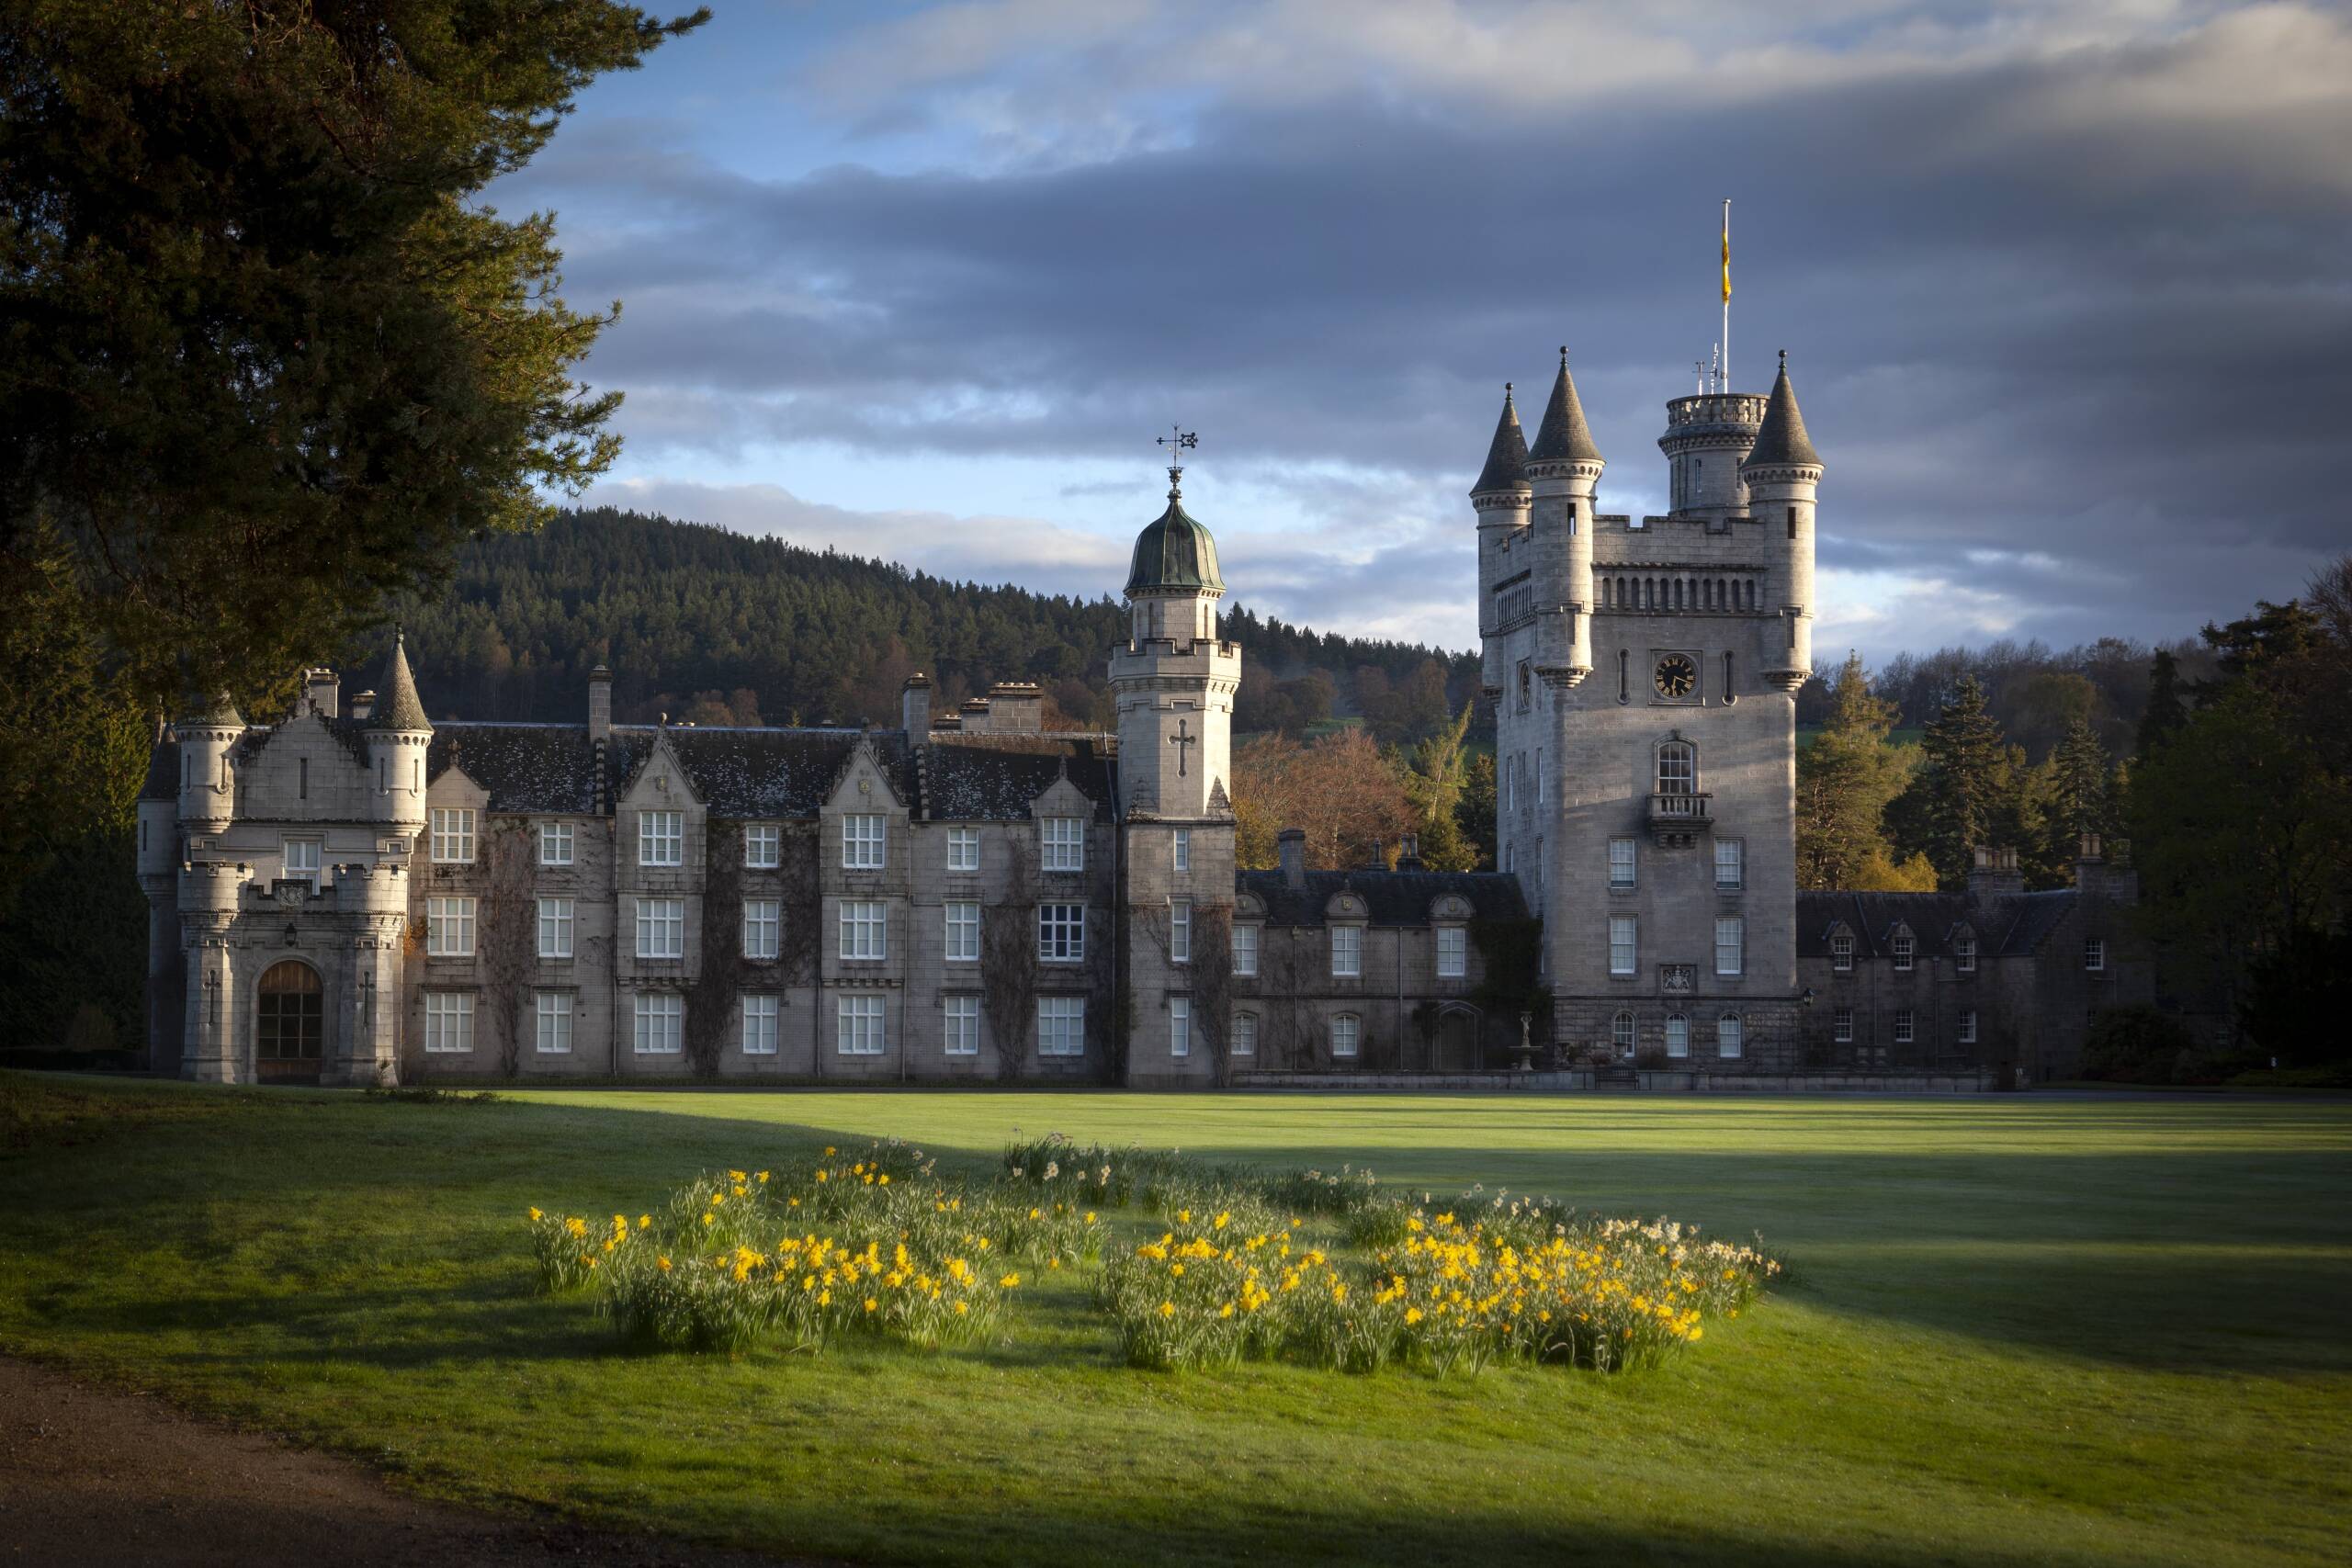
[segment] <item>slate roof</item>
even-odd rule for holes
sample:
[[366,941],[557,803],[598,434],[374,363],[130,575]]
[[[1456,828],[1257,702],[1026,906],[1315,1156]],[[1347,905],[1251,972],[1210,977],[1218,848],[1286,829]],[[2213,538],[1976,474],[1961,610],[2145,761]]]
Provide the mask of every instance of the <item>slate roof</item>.
[[1778,374],[1758,436],[1741,467],[1820,466],[1821,460],[1809,439],[1788,373],[1783,351]]
[[143,800],[175,800],[178,787],[179,749],[176,740],[159,739],[152,749],[148,770],[138,798]]
[[1207,529],[1182,510],[1180,491],[1171,485],[1167,510],[1139,533],[1135,545],[1125,592],[1131,595],[1139,591],[1204,588],[1224,590],[1214,541]]
[[1566,349],[1562,348],[1560,367],[1533,446],[1528,457],[1529,463],[1604,461],[1592,435],[1566,364]]
[[[862,731],[845,728],[758,728],[718,727],[673,727],[665,733],[698,797],[718,817],[750,819],[815,817],[860,741]],[[608,747],[614,796],[617,797],[651,753],[659,730],[651,727],[615,726]],[[902,733],[888,731],[865,732],[894,790],[902,801],[914,802],[915,784],[911,756]]]
[[2076,889],[2064,888],[2002,897],[1980,906],[1962,893],[1799,892],[1797,896],[1797,953],[1800,958],[1827,958],[1831,929],[1840,921],[1854,934],[1858,959],[1889,956],[1889,937],[1896,923],[1908,925],[1918,957],[1951,956],[1952,936],[1963,923],[1974,931],[1980,958],[2027,955],[2039,951],[2077,902]]
[[595,810],[594,753],[584,725],[548,725],[445,721],[428,744],[428,777],[436,778],[454,765],[486,789],[491,811],[585,815]]
[[369,723],[373,728],[404,731],[431,730],[431,727],[404,653],[404,637],[397,634],[384,700],[378,705]]
[[223,690],[209,696],[191,692],[183,703],[176,722],[195,726],[243,727],[244,722],[229,694]]
[[1505,400],[1483,468],[1470,493],[1475,495],[1528,488],[1526,470],[1528,449],[1508,383]]
[[1327,904],[1344,887],[1364,898],[1370,925],[1409,928],[1428,924],[1430,903],[1443,894],[1457,894],[1471,902],[1474,918],[1488,919],[1526,919],[1528,913],[1516,875],[1498,873],[1403,872],[1372,870],[1307,871],[1302,888],[1291,888],[1281,869],[1238,872],[1238,890],[1255,896],[1264,907],[1269,924],[1318,928],[1325,923]]
[[1095,806],[1095,820],[1110,820],[1114,789],[1114,745],[1107,736],[996,736],[978,734],[957,738],[934,737],[921,750],[922,814],[932,820],[1008,820],[1027,818],[1033,802],[1064,775]]

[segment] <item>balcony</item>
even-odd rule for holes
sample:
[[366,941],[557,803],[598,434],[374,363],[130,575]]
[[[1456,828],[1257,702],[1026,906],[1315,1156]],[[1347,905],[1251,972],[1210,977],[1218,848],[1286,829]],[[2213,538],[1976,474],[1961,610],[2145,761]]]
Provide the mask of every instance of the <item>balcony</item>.
[[1653,840],[1666,847],[1688,847],[1711,828],[1710,793],[1653,793],[1649,798],[1648,823]]

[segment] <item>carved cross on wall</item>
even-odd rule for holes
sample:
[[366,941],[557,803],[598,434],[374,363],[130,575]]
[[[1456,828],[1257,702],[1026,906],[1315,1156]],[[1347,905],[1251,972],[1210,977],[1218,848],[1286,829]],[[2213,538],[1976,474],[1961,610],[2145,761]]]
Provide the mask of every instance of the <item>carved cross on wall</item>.
[[1178,733],[1169,738],[1169,743],[1178,749],[1180,777],[1186,776],[1186,762],[1188,749],[1199,743],[1199,738],[1190,736],[1187,729],[1187,721],[1180,718]]

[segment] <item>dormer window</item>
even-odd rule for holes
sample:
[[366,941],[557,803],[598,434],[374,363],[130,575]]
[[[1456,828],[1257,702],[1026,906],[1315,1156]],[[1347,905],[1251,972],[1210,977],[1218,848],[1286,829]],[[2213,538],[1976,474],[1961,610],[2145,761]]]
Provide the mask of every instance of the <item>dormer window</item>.
[[1055,817],[1043,819],[1041,836],[1041,867],[1047,872],[1078,872],[1083,870],[1084,855],[1083,821],[1079,818]]
[[1914,966],[1916,948],[1913,937],[1908,931],[1898,929],[1892,936],[1890,949],[1894,970],[1899,973],[1910,972]]
[[1833,970],[1839,973],[1849,973],[1854,969],[1854,940],[1850,933],[1841,931],[1832,934],[1830,944]]
[[1956,972],[1963,974],[1973,974],[1977,967],[1977,945],[1975,937],[1971,931],[1963,931],[1955,935],[1953,945]]
[[885,863],[884,818],[877,814],[852,814],[842,817],[842,865],[845,870],[882,870]]

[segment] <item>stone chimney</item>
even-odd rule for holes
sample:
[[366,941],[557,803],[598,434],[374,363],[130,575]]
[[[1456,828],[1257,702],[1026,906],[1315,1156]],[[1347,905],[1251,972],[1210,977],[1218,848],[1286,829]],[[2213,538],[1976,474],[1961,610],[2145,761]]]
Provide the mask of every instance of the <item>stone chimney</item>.
[[377,694],[371,688],[356,694],[351,704],[349,716],[355,720],[365,720],[372,717],[377,700]]
[[1306,885],[1305,852],[1306,835],[1303,829],[1293,828],[1281,830],[1277,836],[1279,862],[1285,884],[1290,889],[1302,890]]
[[305,695],[311,711],[324,718],[338,718],[340,706],[339,676],[331,669],[322,667],[305,671]]
[[2077,891],[2085,898],[2104,897],[2108,891],[2108,872],[2101,836],[2096,833],[2084,833],[2079,837],[2078,851],[2075,863],[2075,876]]
[[991,730],[1000,733],[1037,734],[1042,728],[1043,692],[1035,682],[1000,682],[991,686],[989,696]]
[[961,705],[958,715],[960,729],[968,733],[986,733],[993,728],[989,700],[985,697],[970,697]]
[[2015,849],[1977,846],[1973,851],[1973,864],[1967,879],[1967,895],[1973,905],[1985,906],[2002,898],[2020,896],[2024,891],[2024,879]]
[[917,671],[906,680],[901,693],[901,727],[910,741],[921,742],[931,731],[932,682],[927,675]]
[[1418,834],[1408,832],[1400,839],[1399,852],[1395,869],[1400,872],[1420,872],[1425,868],[1418,851]]
[[612,723],[612,673],[607,666],[601,662],[589,672],[587,727],[592,742],[608,740]]

